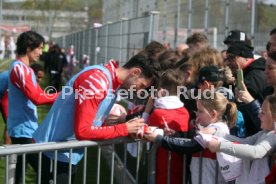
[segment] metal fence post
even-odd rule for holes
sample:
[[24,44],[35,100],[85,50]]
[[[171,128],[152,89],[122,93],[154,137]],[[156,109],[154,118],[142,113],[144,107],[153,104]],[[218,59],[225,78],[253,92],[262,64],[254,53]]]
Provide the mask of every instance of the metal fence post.
[[208,22],[209,18],[208,20],[209,8],[209,1],[207,0],[205,2],[205,20],[204,29],[207,36],[208,30]]
[[66,44],[66,36],[62,36],[62,47],[65,48]]
[[217,34],[218,30],[217,32],[217,27],[214,27],[213,30],[213,47],[216,48],[217,48]]
[[[88,41],[87,45],[88,49],[87,47],[88,51],[87,49],[88,53],[87,54],[89,57],[90,62],[89,60],[90,63],[91,62],[92,57],[91,56],[91,30],[92,29],[88,28],[88,38],[87,43]],[[90,64],[89,62],[89,66]]]
[[124,144],[124,157],[123,164],[124,162],[123,168],[124,166],[123,170],[124,168],[123,175],[123,184],[127,183],[125,182],[126,178],[126,174],[127,170],[126,165],[127,167],[127,144]]
[[78,33],[76,33],[78,32],[74,33],[74,41],[73,39],[74,47],[74,56],[77,57],[78,47]]
[[98,52],[100,48],[99,49],[98,43],[98,39],[99,35],[98,32],[98,28],[95,28],[95,49],[94,47],[95,51],[94,49],[95,54],[94,59],[95,60],[94,62],[95,66],[98,62]]
[[106,39],[105,48],[106,46],[105,53],[105,58],[104,62],[106,62],[108,59],[108,46],[109,32],[109,24],[111,24],[111,22],[108,22],[106,26]]
[[180,15],[180,9],[181,5],[180,7],[181,4],[180,0],[177,0],[176,7],[175,22],[175,27],[174,42],[174,48],[176,48],[178,44],[178,31],[179,27]]
[[136,182],[134,183],[138,184],[139,182],[139,175],[140,161],[140,155],[141,157],[140,153],[141,143],[140,141],[138,142],[137,143],[137,153],[136,168],[136,178],[135,176]]
[[87,39],[87,33],[86,35],[87,31],[85,30],[83,31],[82,32],[82,42],[81,47],[82,45],[81,52],[81,57],[80,58],[82,65],[84,64],[83,61],[83,55],[86,54],[87,56],[87,44],[86,43],[90,41]]
[[39,152],[38,155],[39,155],[38,160],[38,171],[37,176],[38,174],[37,178],[38,182],[37,180],[38,184],[41,184],[41,174],[42,160],[42,152]]
[[164,0],[164,5],[163,9],[164,7],[163,20],[163,42],[166,42],[167,34],[166,36],[167,32],[167,12],[168,4],[167,0]]
[[183,154],[183,170],[182,181],[183,179],[182,183],[185,184],[186,182],[186,171],[187,173],[186,168],[186,164],[187,164],[186,160],[186,156],[187,155]]
[[78,59],[79,63],[81,63],[83,50],[82,45],[82,43],[83,31],[80,31],[79,34],[78,45],[79,43],[78,50],[78,54],[79,58]]
[[25,184],[26,182],[26,156],[25,152],[22,156],[22,184]]
[[6,184],[13,184],[15,181],[15,175],[16,167],[17,159],[17,155],[15,154],[10,155],[6,156],[6,166],[7,164],[6,171]]
[[252,3],[251,12],[251,36],[252,46],[254,46],[255,32],[255,21],[256,7],[256,0],[252,0],[251,3]]
[[71,184],[72,180],[71,182],[72,178],[72,151],[74,150],[70,149],[69,152],[69,169],[68,173],[69,177],[68,180],[68,184]]
[[157,40],[158,25],[159,21],[159,12],[157,11],[151,11],[150,14],[150,24],[149,28],[148,43],[149,43],[153,40]]
[[152,25],[153,19],[153,15],[154,14],[150,13],[150,19],[149,26],[150,24],[149,29],[148,39],[147,43],[150,43],[152,40]]
[[86,184],[86,180],[87,170],[87,147],[85,147],[84,150],[84,157],[83,161],[84,159],[83,164],[84,162],[83,167],[83,184]]
[[170,184],[171,170],[171,160],[172,154],[171,156],[171,151],[168,151],[168,160],[167,175],[167,184]]
[[189,4],[188,15],[188,37],[191,33],[192,23],[192,0],[189,0]]
[[157,144],[153,144],[153,145],[148,154],[148,179],[147,183],[155,183],[156,169],[156,157],[158,145]]
[[226,0],[225,3],[225,32],[224,33],[225,37],[227,37],[229,29],[229,0]]
[[123,42],[123,22],[127,20],[127,18],[121,18],[120,21],[120,42],[119,57],[119,61],[122,62],[122,56]]
[[114,158],[115,160],[115,145],[112,145],[111,161],[111,177],[110,175],[111,179],[110,184],[113,184],[114,182],[114,167],[115,163],[114,165],[115,161]]
[[200,158],[199,163],[199,172],[198,170],[199,174],[199,177],[198,184],[202,184],[202,160],[203,162],[202,157],[203,159],[202,154],[204,153],[200,152],[200,156],[199,160]]
[[97,169],[97,184],[100,184],[100,167],[101,169],[100,165],[101,166],[100,162],[101,158],[101,146],[99,146],[98,149],[98,154]]

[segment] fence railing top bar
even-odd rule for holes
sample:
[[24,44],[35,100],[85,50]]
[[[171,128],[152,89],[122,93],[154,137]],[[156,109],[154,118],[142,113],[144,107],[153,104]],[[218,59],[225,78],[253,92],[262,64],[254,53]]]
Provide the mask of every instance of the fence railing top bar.
[[56,150],[60,150],[74,148],[88,147],[100,145],[105,145],[114,144],[125,143],[134,142],[134,140],[130,138],[126,137],[125,137],[114,139],[102,141],[78,141],[58,142],[39,143],[20,145],[8,145],[0,146],[0,156],[4,156],[13,154],[32,153]]
[[159,14],[159,11],[152,11],[148,12],[148,14],[138,17],[134,17],[128,20],[132,21],[138,19],[140,19],[149,18],[151,14],[155,15]]
[[117,23],[121,23],[119,22],[128,20],[132,21],[130,20],[141,19],[147,17],[149,17],[151,14],[156,15],[160,14],[160,12],[158,11],[149,11],[151,12],[147,12],[149,13],[143,16],[130,18],[125,17],[121,17],[120,20],[113,22],[112,22],[107,21],[107,23],[103,25],[109,24],[108,23],[116,24]]
[[[125,17],[121,17],[119,21],[111,22],[112,24],[119,23],[122,21],[130,20],[128,21],[130,21],[138,19],[142,19],[146,17],[150,17],[148,16],[152,14],[155,15],[157,15],[161,13],[158,11],[151,11],[149,12],[145,15],[137,17],[129,18]],[[103,26],[106,25],[105,23]]]

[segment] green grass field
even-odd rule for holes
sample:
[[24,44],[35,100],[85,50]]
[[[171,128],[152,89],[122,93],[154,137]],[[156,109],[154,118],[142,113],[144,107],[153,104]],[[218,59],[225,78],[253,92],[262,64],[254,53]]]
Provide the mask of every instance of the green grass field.
[[[97,149],[98,148],[94,147],[88,149],[87,160],[87,174],[86,172],[87,177],[86,179],[87,183],[96,183],[97,165]],[[110,170],[105,160],[101,158],[101,170],[100,183],[110,183]],[[38,115],[39,123],[42,121],[47,114],[50,108],[50,106],[46,105],[41,105],[43,106],[38,106]],[[29,184],[35,184],[35,173],[32,169],[31,167],[28,167],[26,175],[26,183]],[[4,158],[0,158],[0,183],[5,183],[5,158],[3,157]],[[75,181],[75,183],[82,183],[83,171],[83,165],[82,161],[79,165],[77,175]],[[1,72],[8,69],[12,61],[8,60],[0,60],[0,72]],[[0,120],[0,145],[4,144],[3,143],[3,139],[4,123],[1,115]],[[47,77],[45,77],[41,84],[40,84],[42,88],[46,86],[47,86]]]

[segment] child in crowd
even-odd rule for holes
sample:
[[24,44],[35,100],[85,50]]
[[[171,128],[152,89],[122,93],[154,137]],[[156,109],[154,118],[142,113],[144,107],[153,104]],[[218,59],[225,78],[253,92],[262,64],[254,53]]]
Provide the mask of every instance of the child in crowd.
[[[160,78],[159,85],[157,93],[157,99],[155,99],[153,112],[149,115],[148,124],[150,126],[155,126],[159,128],[164,129],[168,127],[174,131],[188,133],[189,114],[177,95],[178,86],[182,85],[183,81],[181,77],[175,70],[169,69],[164,72]],[[161,147],[157,150],[156,171],[156,183],[160,184],[164,183],[165,184],[168,180],[167,176],[168,170],[168,150]],[[179,184],[184,183],[182,182],[183,164],[183,155],[178,153],[172,152],[171,159],[171,163],[172,167],[170,169],[170,183]]]
[[[214,65],[209,65],[211,66],[206,66],[200,69],[197,83],[197,87],[203,92],[206,90],[214,90],[221,93],[230,101],[235,101],[235,98],[233,93],[232,90],[225,87],[223,87],[223,81],[225,77],[224,68],[219,69],[218,67]],[[245,137],[246,133],[244,123],[244,119],[242,114],[239,110],[237,114],[238,116],[235,125],[235,126],[230,129],[230,134],[233,135],[240,137]]]
[[276,120],[276,95],[271,95],[266,97],[266,98],[262,105],[262,110],[259,116],[261,121],[261,126],[262,130],[254,135],[243,139],[234,136],[228,135],[224,136],[225,139],[235,142],[239,142],[241,144],[237,144],[230,142],[213,140],[209,142],[208,148],[212,151],[215,152],[219,151],[243,159],[243,165],[242,172],[240,176],[236,181],[236,183],[253,183],[258,184],[265,183],[265,178],[269,172],[269,155],[276,151],[276,136],[274,128],[274,123]]
[[[226,183],[223,178],[220,171],[218,171],[217,163],[216,158],[216,154],[211,153],[208,149],[204,149],[197,141],[188,139],[177,139],[179,138],[158,135],[154,133],[149,134],[143,136],[148,140],[160,144],[165,148],[171,150],[178,152],[187,153],[194,153],[192,157],[192,161],[190,167],[192,175],[192,183],[199,183],[199,179],[200,169],[202,169],[202,181],[207,184],[212,184],[216,183],[216,179],[220,184]],[[196,122],[198,126],[203,128],[206,127],[208,128],[213,127],[215,130],[215,135],[219,136],[223,136],[230,133],[227,124],[233,124],[236,120],[236,115],[237,111],[235,103],[230,102],[220,93],[216,92],[214,93],[206,92],[206,95],[202,95],[201,98],[196,101],[197,106],[196,117]],[[202,168],[200,168],[200,157],[203,157],[202,162]],[[216,176],[217,171],[218,172],[217,179]],[[202,153],[196,153],[202,151]]]

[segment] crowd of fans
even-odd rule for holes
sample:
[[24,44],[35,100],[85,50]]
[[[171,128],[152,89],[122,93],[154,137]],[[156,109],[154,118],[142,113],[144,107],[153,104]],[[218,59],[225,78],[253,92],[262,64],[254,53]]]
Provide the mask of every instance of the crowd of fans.
[[[117,61],[111,60],[105,65],[86,66],[83,70],[71,77],[65,86],[72,88],[74,92],[68,95],[66,91],[46,95],[41,89],[38,82],[42,75],[42,67],[32,63],[38,60],[42,53],[44,39],[37,33],[30,31],[21,34],[17,41],[17,58],[8,72],[0,73],[0,94],[2,113],[7,125],[6,143],[19,144],[66,141],[74,139],[81,140],[102,140],[125,136],[138,137],[153,143],[158,146],[156,161],[156,183],[168,183],[168,155],[171,150],[170,183],[183,183],[183,171],[186,171],[186,183],[198,183],[200,178],[205,183],[226,183],[231,180],[240,183],[266,183],[271,184],[276,182],[276,168],[274,155],[276,148],[276,79],[276,27],[269,32],[270,38],[262,55],[257,55],[250,41],[245,32],[233,29],[224,40],[227,49],[219,51],[208,44],[208,38],[202,33],[195,33],[188,37],[186,42],[179,45],[175,50],[164,44],[153,41],[133,57],[124,66],[119,66]],[[60,91],[61,87],[61,75],[64,69],[70,72],[72,65],[72,58],[65,55],[57,45],[53,45],[47,53],[43,54],[44,68],[50,79],[50,84]],[[69,176],[73,181],[77,170],[77,166],[83,155],[82,151],[74,150],[71,157],[67,150],[57,153],[57,179],[58,183],[68,182]],[[50,167],[55,157],[54,152],[44,152],[42,158],[42,183],[49,183],[53,178],[53,172]],[[135,86],[135,99],[129,99],[128,109],[116,111],[115,107],[125,109],[115,103],[120,90],[131,90]],[[54,103],[43,122],[38,126],[36,109],[37,105]],[[221,153],[233,156],[237,160],[235,164],[240,170],[222,167]],[[27,162],[37,171],[37,154],[31,154],[26,157]],[[16,183],[20,183],[22,164],[20,155],[16,172]],[[149,132],[145,127],[155,127],[163,130],[164,135],[153,131]],[[139,99],[142,89],[150,94],[147,98]],[[187,155],[186,169],[183,166],[183,154]],[[227,169],[234,176],[230,179],[225,175]],[[73,164],[70,177],[68,172],[69,163]],[[157,90],[152,93],[152,87]]]

